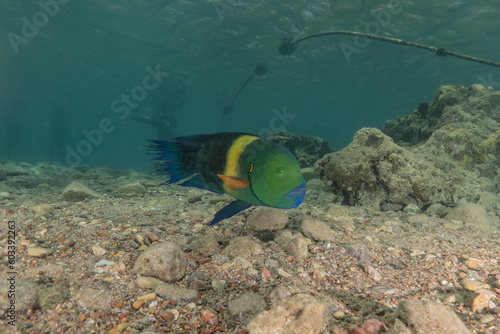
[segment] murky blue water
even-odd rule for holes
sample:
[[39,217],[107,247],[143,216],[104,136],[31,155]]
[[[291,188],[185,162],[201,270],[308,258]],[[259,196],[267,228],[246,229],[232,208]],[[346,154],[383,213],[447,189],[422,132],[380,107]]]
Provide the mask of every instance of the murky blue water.
[[[375,41],[368,41],[347,36],[326,36],[301,42],[291,56],[280,55],[277,49],[282,39],[335,29],[360,31],[417,42],[500,62],[500,4],[494,0],[464,1],[334,1],[259,1],[241,0],[197,1],[121,0],[101,1],[51,0],[31,1],[0,0],[0,158],[26,162],[57,161],[64,165],[80,164],[147,170],[152,164],[145,154],[146,138],[222,131],[242,131],[264,134],[283,128],[292,132],[326,138],[332,147],[341,148],[350,142],[354,133],[361,127],[381,127],[385,120],[411,113],[420,101],[431,100],[439,85],[483,83],[500,90],[500,69],[450,57],[437,57],[432,52]],[[220,113],[259,64],[266,64],[268,72],[251,80],[235,101],[232,112],[226,114],[221,125]],[[164,124],[162,131],[157,132],[158,123]]]

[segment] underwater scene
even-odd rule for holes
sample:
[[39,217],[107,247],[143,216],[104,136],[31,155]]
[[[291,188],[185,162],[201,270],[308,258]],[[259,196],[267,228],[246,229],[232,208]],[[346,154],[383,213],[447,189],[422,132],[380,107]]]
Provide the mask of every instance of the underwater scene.
[[493,0],[462,1],[458,0],[295,0],[283,1],[217,0],[40,0],[26,1],[0,0],[0,333],[238,333],[329,333],[333,334],[500,333],[500,2]]

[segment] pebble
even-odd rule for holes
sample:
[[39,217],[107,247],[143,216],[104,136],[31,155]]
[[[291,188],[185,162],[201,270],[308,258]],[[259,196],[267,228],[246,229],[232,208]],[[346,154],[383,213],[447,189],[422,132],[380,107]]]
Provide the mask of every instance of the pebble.
[[261,248],[260,244],[246,237],[236,237],[230,241],[229,245],[223,250],[223,254],[231,258],[241,257],[247,260],[254,258],[263,253],[262,246]]
[[157,296],[155,292],[148,294],[138,297],[137,300],[141,301],[145,301],[153,299]]
[[345,317],[345,313],[342,311],[337,311],[333,313],[333,317],[335,317],[337,319],[343,319]]
[[253,231],[273,231],[280,230],[284,229],[289,220],[288,215],[285,211],[277,209],[269,208],[271,209],[263,209],[251,214],[247,220],[246,227]]
[[480,312],[484,309],[490,307],[490,303],[495,296],[496,295],[492,292],[488,290],[480,289],[482,290],[476,290],[480,293],[473,299],[471,307],[472,311],[476,313]]
[[154,288],[155,292],[164,300],[170,300],[176,302],[180,305],[185,305],[192,302],[196,302],[198,299],[198,291],[163,283],[161,283]]
[[154,289],[157,285],[162,283],[162,281],[152,277],[147,277],[139,275],[138,276],[136,280],[136,284],[141,288],[146,289]]
[[189,190],[187,198],[188,203],[194,203],[200,201],[201,201],[203,194],[201,191],[192,189],[193,190]]
[[217,239],[211,235],[206,235],[200,237],[193,240],[189,246],[192,250],[194,256],[203,258],[205,257],[209,257],[215,254],[219,251],[219,245]]
[[461,281],[461,283],[462,287],[466,290],[471,291],[475,291],[479,289],[488,289],[490,288],[488,284],[474,280],[468,279],[466,278]]
[[174,313],[170,311],[164,311],[160,312],[160,317],[164,320],[168,322],[171,322],[175,320],[176,318]]
[[184,276],[186,268],[186,261],[184,252],[175,243],[169,242],[163,242],[154,244],[146,248],[142,254],[137,259],[134,266],[133,271],[138,274],[145,276],[154,277],[166,282],[171,282],[179,280]]
[[135,183],[131,183],[121,186],[117,189],[117,193],[121,195],[134,196],[141,195],[147,192],[147,190],[142,184],[138,182],[133,182]]
[[111,308],[112,304],[112,298],[114,298],[110,294],[100,290],[88,288],[82,288],[76,293],[75,298],[77,303],[80,307],[95,311],[104,310]]
[[137,300],[135,301],[134,301],[132,305],[135,309],[139,309],[140,308],[144,305],[145,301],[143,300]]
[[296,233],[291,239],[286,249],[287,253],[295,258],[299,259],[303,259],[307,258],[308,254],[308,245],[306,240],[302,234],[300,233]]
[[38,257],[44,257],[50,255],[55,252],[52,249],[40,247],[29,247],[27,250],[27,254],[31,256]]
[[473,258],[470,258],[464,262],[467,268],[472,269],[476,269],[481,265],[481,261],[477,259]]
[[212,312],[209,310],[203,310],[201,313],[201,317],[204,322],[211,326],[217,325],[218,323],[218,319],[216,315]]
[[211,283],[212,288],[218,293],[220,293],[224,292],[227,286],[226,282],[225,282],[221,280],[214,279]]
[[244,324],[246,324],[257,314],[265,309],[266,304],[262,296],[255,293],[245,293],[228,303],[228,310],[232,318],[239,321]]
[[369,319],[364,322],[356,327],[357,328],[351,329],[349,330],[349,334],[375,334],[382,333],[386,332],[387,328],[384,323],[376,319]]
[[304,219],[301,224],[301,230],[303,234],[307,237],[312,239],[316,241],[336,241],[335,233],[330,228],[327,224],[322,221],[315,219]]
[[62,193],[62,197],[64,200],[75,201],[82,201],[87,198],[98,198],[99,194],[85,185],[77,181],[73,181],[72,183],[65,187]]
[[495,320],[495,316],[491,314],[489,314],[482,316],[480,319],[480,323],[485,324],[489,323]]
[[32,208],[29,208],[39,214],[49,214],[53,212],[54,208],[52,205],[51,205],[43,203],[30,207]]
[[98,256],[102,256],[106,254],[106,250],[102,247],[99,245],[94,245],[92,246],[92,250],[94,254],[94,255]]

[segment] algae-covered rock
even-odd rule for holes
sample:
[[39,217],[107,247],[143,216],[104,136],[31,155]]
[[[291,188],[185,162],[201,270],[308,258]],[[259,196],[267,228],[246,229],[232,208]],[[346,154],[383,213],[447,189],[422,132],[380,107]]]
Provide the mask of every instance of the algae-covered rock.
[[324,155],[332,152],[333,151],[326,140],[318,137],[294,134],[283,130],[272,134],[269,138],[270,140],[283,146],[289,150],[296,158],[301,168],[310,167],[319,159]]
[[432,102],[420,104],[413,114],[401,119],[385,122],[383,130],[385,134],[376,129],[361,129],[355,134],[353,142],[342,150],[325,156],[315,164],[315,170],[325,182],[329,183],[336,194],[344,197],[343,204],[368,206],[377,209],[404,208],[411,204],[425,210],[432,204],[453,205],[462,199],[468,202],[476,202],[488,192],[495,193],[500,185],[500,170],[498,162],[500,158],[500,92],[494,92],[479,85],[474,85],[468,88],[458,86],[444,86],[438,89]]

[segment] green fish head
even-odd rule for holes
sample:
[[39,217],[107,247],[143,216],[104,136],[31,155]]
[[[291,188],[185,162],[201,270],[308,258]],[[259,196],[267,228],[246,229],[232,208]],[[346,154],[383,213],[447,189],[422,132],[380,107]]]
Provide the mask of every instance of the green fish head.
[[266,205],[279,208],[294,208],[299,206],[302,202],[305,196],[306,190],[306,185],[297,161],[293,155],[287,150],[276,144],[267,146],[263,151],[259,152],[254,160],[251,172],[249,174],[251,188],[255,196]]

